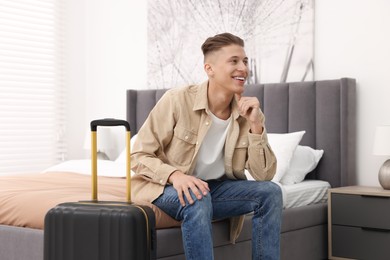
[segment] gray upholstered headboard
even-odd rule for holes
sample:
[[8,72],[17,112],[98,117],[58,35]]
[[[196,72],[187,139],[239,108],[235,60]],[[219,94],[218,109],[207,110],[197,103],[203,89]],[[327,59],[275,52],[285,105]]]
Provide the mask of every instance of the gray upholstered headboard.
[[[324,155],[315,171],[309,174],[306,178],[326,180],[334,187],[349,185],[355,184],[355,171],[356,157],[355,152],[356,114],[356,83],[354,79],[344,78],[336,80],[331,80],[304,82],[247,85],[244,94],[258,97],[266,119],[266,128],[269,133],[284,133],[305,130],[306,132],[300,144],[324,150]],[[167,89],[155,89],[153,90],[127,90],[127,119],[130,123],[132,134],[136,134],[153,107]]]

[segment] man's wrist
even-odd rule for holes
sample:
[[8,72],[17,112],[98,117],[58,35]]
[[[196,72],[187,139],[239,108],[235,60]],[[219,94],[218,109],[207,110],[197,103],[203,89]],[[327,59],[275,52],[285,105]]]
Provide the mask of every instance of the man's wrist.
[[175,177],[177,177],[181,172],[177,170],[173,172],[172,172],[168,178],[168,180],[167,180],[169,184],[173,184]]
[[263,126],[262,122],[249,122],[250,130],[251,133],[256,134],[262,134],[264,130],[264,126]]

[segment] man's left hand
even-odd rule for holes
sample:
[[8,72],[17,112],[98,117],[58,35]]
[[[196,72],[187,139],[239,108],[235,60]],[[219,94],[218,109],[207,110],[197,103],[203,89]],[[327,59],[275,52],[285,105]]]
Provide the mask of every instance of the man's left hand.
[[248,122],[251,128],[251,132],[257,134],[261,134],[263,131],[263,124],[262,120],[263,116],[261,111],[260,108],[260,104],[259,100],[255,97],[240,97],[242,96],[236,94],[235,96],[238,106],[238,108],[240,115],[247,119]]

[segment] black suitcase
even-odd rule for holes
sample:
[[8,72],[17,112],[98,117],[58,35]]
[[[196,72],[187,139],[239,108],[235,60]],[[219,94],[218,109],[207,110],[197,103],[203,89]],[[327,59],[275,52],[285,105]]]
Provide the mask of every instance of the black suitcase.
[[[45,217],[44,230],[44,260],[139,260],[156,258],[156,244],[155,217],[153,212],[148,206],[139,206],[131,203],[130,180],[130,127],[127,121],[114,119],[103,119],[91,121],[92,153],[92,201],[86,201],[63,203],[49,210]],[[126,126],[127,172],[127,202],[117,202],[97,201],[97,143],[96,136],[97,126],[116,126],[121,125]]]

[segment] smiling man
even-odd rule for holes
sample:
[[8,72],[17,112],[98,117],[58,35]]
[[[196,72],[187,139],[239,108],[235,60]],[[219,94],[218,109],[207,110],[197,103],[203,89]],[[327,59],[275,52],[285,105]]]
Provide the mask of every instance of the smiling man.
[[[259,100],[255,97],[242,96],[248,74],[248,60],[244,48],[243,39],[229,33],[222,33],[206,39],[201,48],[204,55],[204,68],[209,80],[202,84],[168,90],[156,105],[140,130],[132,152],[133,169],[135,173],[132,183],[133,196],[137,199],[150,201],[173,218],[182,222],[183,243],[187,260],[197,259],[202,260],[213,259],[212,221],[225,218],[231,218],[231,240],[235,240],[240,232],[244,215],[253,211],[252,226],[252,259],[279,259],[280,227],[281,222],[282,200],[280,187],[271,181],[276,171],[276,159],[267,141],[264,116],[260,108]],[[249,172],[256,181],[246,181],[245,169]]]

